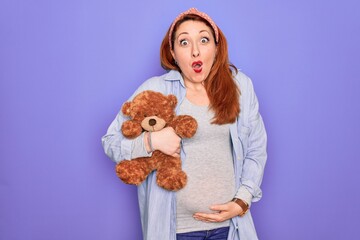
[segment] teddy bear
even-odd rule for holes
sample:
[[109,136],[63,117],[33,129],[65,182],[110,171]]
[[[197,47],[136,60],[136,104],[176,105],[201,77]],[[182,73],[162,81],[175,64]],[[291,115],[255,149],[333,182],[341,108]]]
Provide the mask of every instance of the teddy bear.
[[[121,110],[124,115],[130,117],[130,120],[124,121],[121,128],[124,137],[131,139],[138,137],[144,131],[153,132],[158,131],[166,127],[172,127],[180,138],[190,138],[195,135],[198,126],[196,120],[192,117],[188,115],[180,115],[176,116],[175,110],[177,103],[177,97],[171,94],[166,96],[159,92],[147,90],[138,94],[130,101],[124,103]],[[183,188],[187,182],[187,177],[181,166],[181,159],[165,154],[158,150],[154,150],[151,157],[142,157],[129,160],[124,160],[116,165],[116,174],[124,183],[137,185],[141,184],[152,171],[156,170],[156,177],[157,185],[169,191],[177,191]]]

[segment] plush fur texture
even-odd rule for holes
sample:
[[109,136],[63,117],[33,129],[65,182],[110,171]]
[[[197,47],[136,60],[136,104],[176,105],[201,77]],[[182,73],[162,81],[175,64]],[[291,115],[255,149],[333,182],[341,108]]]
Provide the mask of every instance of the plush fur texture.
[[[149,132],[158,131],[170,125],[181,138],[190,138],[196,133],[197,127],[197,123],[195,119],[187,115],[183,115],[175,116],[175,108],[177,104],[177,98],[173,95],[166,96],[161,93],[148,90],[140,93],[130,102],[126,102],[122,107],[122,111],[125,116],[129,116],[131,119],[124,122],[121,129],[124,136],[128,138],[134,138],[140,135],[144,130]],[[170,191],[176,191],[181,189],[186,185],[187,179],[186,173],[182,171],[180,158],[173,157],[156,150],[151,157],[143,157],[130,160],[124,160],[116,165],[116,172],[119,178],[125,183],[137,185],[141,184],[152,171],[157,170],[156,178],[158,186]]]

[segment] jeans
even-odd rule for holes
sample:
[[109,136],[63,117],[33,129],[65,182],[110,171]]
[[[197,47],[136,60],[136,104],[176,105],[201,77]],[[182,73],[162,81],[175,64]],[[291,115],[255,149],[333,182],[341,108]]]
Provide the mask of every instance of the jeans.
[[218,228],[216,229],[199,231],[184,233],[178,233],[176,236],[178,237],[175,239],[180,240],[227,240],[229,229],[229,227],[221,227],[223,228]]

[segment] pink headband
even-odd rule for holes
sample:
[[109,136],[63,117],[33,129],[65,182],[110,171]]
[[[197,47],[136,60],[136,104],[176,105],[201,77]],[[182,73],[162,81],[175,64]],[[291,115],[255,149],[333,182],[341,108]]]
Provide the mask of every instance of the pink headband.
[[198,11],[196,8],[190,8],[190,9],[184,12],[179,14],[175,19],[172,24],[170,28],[169,35],[169,39],[170,49],[172,49],[172,43],[171,38],[174,28],[175,24],[180,20],[181,20],[187,15],[191,14],[196,15],[204,19],[212,26],[213,30],[214,30],[216,43],[217,43],[219,38],[218,33],[218,28],[214,22],[206,13]]

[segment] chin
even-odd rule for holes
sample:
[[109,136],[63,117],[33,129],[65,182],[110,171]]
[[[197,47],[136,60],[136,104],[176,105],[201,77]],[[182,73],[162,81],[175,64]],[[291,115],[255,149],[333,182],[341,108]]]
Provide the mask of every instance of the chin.
[[197,76],[193,78],[192,79],[193,82],[200,83],[202,82],[207,78],[203,75],[199,75],[201,76]]
[[200,72],[202,73],[189,72],[191,73],[189,75],[188,73],[189,79],[190,81],[196,83],[200,83],[202,82],[208,77],[209,73]]

